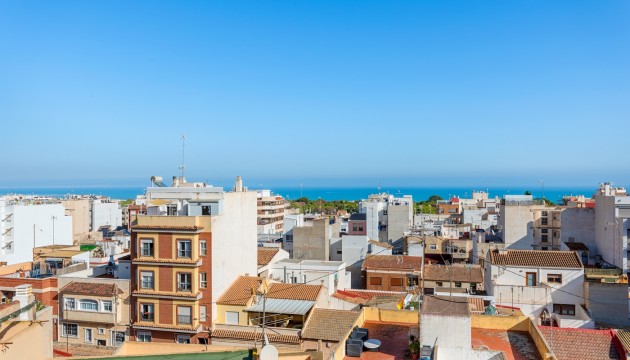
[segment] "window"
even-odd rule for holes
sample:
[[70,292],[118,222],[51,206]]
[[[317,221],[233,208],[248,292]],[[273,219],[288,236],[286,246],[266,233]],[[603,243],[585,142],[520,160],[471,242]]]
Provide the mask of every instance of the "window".
[[200,288],[207,288],[207,274],[206,272],[202,272],[199,274],[200,282]]
[[233,324],[238,325],[239,323],[239,313],[237,312],[226,311],[226,323],[229,324]]
[[204,321],[208,320],[206,319],[207,315],[207,309],[205,305],[200,305],[199,311],[199,315],[200,321],[204,322]]
[[153,257],[154,255],[154,244],[153,239],[141,239],[141,256],[146,257]]
[[393,286],[402,286],[403,284],[403,279],[401,278],[391,278],[390,281],[390,285]]
[[442,287],[443,286],[443,282],[436,282],[436,287]]
[[537,277],[536,273],[531,272],[527,272],[526,275],[526,286],[536,286],[537,284]]
[[177,287],[178,291],[192,291],[191,284],[191,274],[189,273],[178,273],[177,276]]
[[548,233],[548,229],[541,229],[541,233],[546,234]]
[[74,298],[65,298],[64,301],[64,309],[67,310],[74,310],[76,309],[76,305],[75,300]]
[[144,303],[146,304],[141,304],[141,315],[140,313],[141,320],[146,321],[153,321],[154,319],[154,304],[148,304]]
[[113,310],[112,301],[102,301],[102,311],[105,312],[112,312]]
[[548,242],[548,235],[541,235],[541,241],[544,242]]
[[99,306],[98,301],[95,300],[83,299],[79,301],[79,309],[85,311],[97,311],[99,310]]
[[575,305],[563,304],[554,304],[553,307],[553,312],[557,314],[564,315],[575,315]]
[[541,218],[541,225],[548,225],[548,218]]
[[192,324],[192,308],[188,306],[178,306],[177,309],[177,323],[180,324]]
[[136,335],[136,340],[139,342],[150,342],[152,341],[151,332],[142,331],[138,331]]
[[154,273],[151,271],[141,271],[141,288],[144,289],[153,289],[154,287]]
[[363,224],[361,223],[353,223],[353,231],[358,232],[360,232],[364,230],[363,228]]
[[105,334],[105,329],[103,328],[98,328],[98,334],[101,335]]
[[387,213],[388,215],[387,210],[383,210],[383,215],[387,215]]
[[455,282],[455,287],[460,288],[462,287],[462,283],[460,282]]
[[342,254],[342,250],[337,250],[337,254]]
[[87,343],[92,343],[93,339],[92,333],[92,329],[90,328],[85,328],[84,331],[84,341]]
[[430,244],[429,247],[430,250],[437,250],[437,244]]
[[125,332],[115,331],[117,332],[112,332],[112,343],[116,344],[116,346],[120,346],[125,340]]
[[370,277],[370,285],[382,285],[382,278],[380,277]]
[[178,240],[177,245],[178,243],[178,257],[183,258],[191,258],[191,241],[189,240]]
[[190,344],[190,335],[184,334],[178,334],[176,337],[176,342],[182,344]]
[[547,282],[550,283],[556,283],[561,284],[562,282],[562,274],[548,274],[547,277]]
[[64,323],[62,326],[62,336],[67,337],[78,337],[78,325],[76,324],[70,324]]
[[206,256],[207,254],[207,244],[206,240],[200,240],[200,255],[202,256]]
[[541,250],[546,251],[548,250],[548,247],[542,247]]
[[542,211],[541,214],[541,216],[545,217],[548,216],[548,211]]

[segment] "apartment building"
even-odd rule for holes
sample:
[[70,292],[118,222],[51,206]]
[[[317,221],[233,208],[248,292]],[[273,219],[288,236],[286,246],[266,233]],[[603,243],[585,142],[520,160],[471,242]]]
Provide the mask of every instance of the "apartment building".
[[359,204],[359,212],[366,215],[367,229],[366,233],[369,239],[392,243],[402,240],[404,234],[409,232],[413,224],[413,199],[411,195],[405,195],[401,197],[396,197],[386,193],[369,195],[367,200],[362,200]]
[[555,208],[548,207],[544,208],[536,208],[532,209],[533,215],[533,244],[532,248],[535,250],[560,250],[562,241],[561,232],[561,223],[563,208],[557,207]]
[[257,274],[256,203],[256,192],[246,191],[239,176],[233,192],[225,192],[220,188],[209,186],[204,183],[188,183],[182,178],[176,178],[171,188],[161,186],[148,188],[145,200],[148,215],[137,215],[132,222],[132,282],[132,340],[141,341],[190,343],[207,343],[209,330],[216,315],[216,300],[240,274]]
[[533,245],[535,245],[534,236],[534,212],[540,210],[545,210],[545,206],[533,199],[532,195],[505,195],[501,202],[500,210],[498,220],[498,236],[509,249],[531,250]]
[[285,209],[289,206],[282,196],[272,195],[270,190],[259,190],[257,193],[257,212],[258,216],[257,227],[258,234],[264,234],[269,236],[277,234],[279,239],[284,232],[284,215]]
[[615,188],[609,183],[601,184],[594,197],[595,201],[595,231],[596,255],[600,255],[607,262],[622,269],[626,274],[630,266],[628,248],[629,250],[628,241],[630,238],[630,197],[624,188]]

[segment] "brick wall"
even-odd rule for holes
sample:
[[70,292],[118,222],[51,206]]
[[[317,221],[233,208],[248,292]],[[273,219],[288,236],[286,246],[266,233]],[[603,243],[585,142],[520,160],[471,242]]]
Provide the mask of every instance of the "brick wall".
[[[406,291],[406,279],[407,274],[399,273],[401,274],[393,273],[365,272],[364,273],[364,284],[366,289],[370,290],[393,291]],[[378,283],[380,278],[380,285]]]
[[169,266],[159,266],[159,282],[158,287],[159,291],[170,291],[170,292],[174,291],[174,276],[173,268]]
[[168,259],[173,258],[173,250],[174,252],[172,240],[173,235],[169,234],[158,234],[158,240],[159,244],[158,257]]

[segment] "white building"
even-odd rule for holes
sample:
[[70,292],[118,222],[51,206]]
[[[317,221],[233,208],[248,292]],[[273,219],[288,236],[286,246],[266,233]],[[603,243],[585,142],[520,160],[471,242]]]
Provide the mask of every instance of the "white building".
[[263,234],[269,237],[276,236],[280,238],[284,232],[284,212],[288,205],[284,199],[278,195],[272,195],[270,190],[258,190],[257,193],[258,229],[258,234]]
[[596,254],[601,255],[605,261],[622,269],[627,273],[629,264],[628,259],[628,240],[630,237],[630,198],[624,188],[613,188],[610,184],[606,183],[601,185],[595,196],[595,232]]
[[93,200],[91,206],[92,206],[91,231],[98,231],[101,226],[109,226],[114,229],[122,225],[122,212],[120,204],[117,200],[111,200],[107,198],[102,198]]
[[560,327],[581,327],[592,328],[594,324],[582,306],[585,302],[584,295],[584,269],[580,258],[576,252],[570,251],[510,250],[488,251],[485,273],[485,288],[489,295],[494,297],[495,304],[519,308],[527,316],[540,319],[544,311],[555,320]]
[[329,297],[339,289],[343,289],[350,288],[350,276],[346,272],[346,263],[341,261],[322,261],[310,260],[284,259],[270,265],[269,274],[269,278],[278,281],[288,283],[309,283],[313,285],[317,285],[321,283],[327,289]]
[[66,216],[64,207],[57,202],[33,197],[29,198],[21,198],[5,197],[0,199],[0,261],[10,264],[33,261],[32,251],[34,247],[39,247],[49,245],[72,245],[72,216]]
[[508,248],[526,250],[531,249],[534,244],[534,217],[533,210],[542,206],[535,204],[532,195],[505,195],[501,204],[498,222],[499,236]]
[[413,224],[414,219],[413,214],[413,199],[411,195],[405,195],[401,197],[396,197],[386,193],[370,195],[367,200],[362,200],[359,204],[359,213],[366,214],[367,228],[367,235],[369,239],[392,243],[401,240],[405,234],[409,232]]

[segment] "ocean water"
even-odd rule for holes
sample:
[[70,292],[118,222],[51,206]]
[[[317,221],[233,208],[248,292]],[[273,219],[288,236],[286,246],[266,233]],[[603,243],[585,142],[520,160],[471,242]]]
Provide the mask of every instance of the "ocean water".
[[[522,194],[526,191],[530,191],[536,197],[542,197],[542,188],[535,189],[522,187],[498,187],[480,188],[458,187],[384,187],[380,189],[381,192],[387,192],[396,196],[411,195],[415,201],[425,200],[434,194],[446,199],[455,195],[464,198],[470,197],[473,190],[479,190],[487,191],[491,197],[507,195],[507,194],[518,195]],[[88,194],[108,196],[114,199],[135,199],[137,195],[143,195],[146,188],[139,186],[134,187],[56,187],[0,188],[0,195],[7,194],[17,194],[38,195],[62,197],[69,194],[90,195]],[[355,187],[280,187],[271,188],[272,192],[291,200],[304,196],[310,199],[337,200],[358,200],[367,198],[371,194],[378,193],[379,188]],[[590,197],[595,191],[597,187],[568,187],[564,188],[544,188],[544,197],[557,203],[565,195],[583,195]]]

